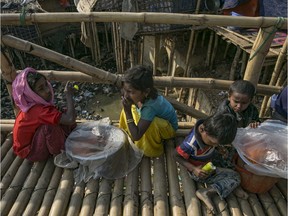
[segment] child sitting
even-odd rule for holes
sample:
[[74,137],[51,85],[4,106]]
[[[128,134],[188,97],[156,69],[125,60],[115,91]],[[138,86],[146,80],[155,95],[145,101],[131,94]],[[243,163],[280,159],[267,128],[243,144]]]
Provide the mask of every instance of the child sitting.
[[66,92],[67,107],[67,111],[62,113],[55,106],[53,102],[54,98],[54,93],[51,85],[42,74],[38,73],[35,69],[28,67],[18,74],[12,84],[13,92],[13,98],[16,105],[20,110],[16,118],[13,130],[13,149],[16,155],[22,158],[25,158],[33,162],[46,160],[50,156],[59,154],[64,148],[64,143],[66,138],[76,125],[76,118],[73,99],[73,90],[71,86],[66,85],[64,92]]
[[248,125],[253,128],[256,128],[260,123],[259,117],[259,113],[256,107],[252,104],[252,100],[255,94],[256,90],[253,84],[250,82],[246,80],[238,80],[234,82],[233,82],[230,87],[228,93],[228,99],[227,99],[221,103],[216,112],[219,113],[229,113],[233,114],[236,118],[238,123],[238,127],[247,127]]
[[152,157],[160,156],[164,151],[162,141],[168,139],[173,138],[178,127],[177,115],[173,107],[163,96],[159,95],[156,88],[154,87],[152,71],[146,67],[138,65],[132,68],[127,71],[123,79],[122,94],[122,100],[123,108],[120,117],[119,127],[123,129],[127,132],[138,148],[142,149],[145,156]]
[[187,169],[192,179],[199,182],[209,184],[207,188],[200,189],[196,191],[197,197],[204,202],[211,213],[215,214],[215,208],[210,197],[215,194],[219,195],[221,199],[227,197],[236,187],[240,185],[240,175],[231,169],[217,167],[214,172],[208,172],[202,169],[204,165],[212,160],[215,148],[220,145],[230,143],[234,140],[237,132],[237,122],[234,116],[230,114],[217,114],[207,118],[207,119],[197,121],[194,128],[180,145],[176,149],[174,152],[174,159],[187,168]]

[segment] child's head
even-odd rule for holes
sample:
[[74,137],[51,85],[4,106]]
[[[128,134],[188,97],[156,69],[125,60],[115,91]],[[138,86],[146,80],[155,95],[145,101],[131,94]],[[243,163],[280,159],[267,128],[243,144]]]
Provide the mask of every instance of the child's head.
[[211,116],[204,120],[203,124],[199,126],[199,131],[203,140],[205,144],[213,146],[216,146],[220,144],[227,144],[232,143],[236,135],[237,131],[237,122],[235,117],[231,114],[230,114],[224,113],[226,114],[216,114]]
[[253,98],[256,92],[256,90],[253,84],[250,82],[246,80],[238,80],[234,82],[233,82],[230,87],[228,93],[228,100],[230,101],[230,105],[232,109],[236,112],[241,112],[247,109],[247,108],[252,101]]
[[123,92],[125,97],[131,99],[136,105],[136,102],[144,102],[145,99],[150,98],[155,99],[157,96],[157,90],[154,86],[153,78],[153,74],[151,70],[147,67],[140,65],[134,67],[127,70],[122,80],[123,82],[122,87],[123,85]]
[[45,76],[37,72],[31,72],[31,71],[27,73],[27,82],[30,88],[38,95],[46,101],[48,102],[51,100],[52,94],[51,90],[49,86]]

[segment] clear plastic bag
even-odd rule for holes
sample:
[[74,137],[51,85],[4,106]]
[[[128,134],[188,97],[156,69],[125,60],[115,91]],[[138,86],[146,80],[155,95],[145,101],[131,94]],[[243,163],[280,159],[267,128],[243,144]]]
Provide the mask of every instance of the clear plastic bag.
[[[131,171],[138,165],[142,158],[143,152],[137,148],[126,133],[122,129],[100,121],[95,121],[93,122],[87,122],[79,124],[68,137],[65,141],[66,155],[71,161],[76,161],[79,165],[77,169],[74,172],[75,181],[78,182],[83,181],[87,182],[91,178],[96,178],[103,177],[107,179],[115,179],[123,177]],[[63,164],[58,161],[59,166],[65,167]]]
[[249,171],[254,173],[258,175],[262,175],[266,176],[287,178],[287,135],[288,129],[287,125],[282,122],[278,120],[267,120],[258,127],[254,129],[249,127],[245,128],[239,128],[235,139],[232,144],[233,144],[242,160],[246,163],[245,168]]

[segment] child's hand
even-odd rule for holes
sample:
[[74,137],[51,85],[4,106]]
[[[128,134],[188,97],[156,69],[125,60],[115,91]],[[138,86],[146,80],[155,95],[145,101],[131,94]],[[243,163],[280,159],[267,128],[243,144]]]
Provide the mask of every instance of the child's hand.
[[76,90],[75,88],[74,90],[72,83],[68,81],[67,81],[65,86],[64,91],[66,94],[73,94]]
[[130,99],[126,98],[123,96],[121,98],[122,104],[124,108],[124,110],[131,110],[132,102]]
[[195,167],[192,172],[193,172],[194,175],[200,178],[204,179],[208,177],[208,175],[209,177],[211,173],[206,171],[202,170],[202,166],[198,166],[200,167]]
[[252,128],[257,128],[260,124],[260,122],[253,122],[248,125]]

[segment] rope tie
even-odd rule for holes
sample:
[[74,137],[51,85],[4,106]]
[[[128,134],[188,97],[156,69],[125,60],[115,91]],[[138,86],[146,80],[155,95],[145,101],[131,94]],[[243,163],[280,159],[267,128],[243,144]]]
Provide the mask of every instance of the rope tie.
[[260,50],[272,35],[276,32],[277,32],[278,28],[281,27],[284,21],[284,18],[282,17],[278,17],[277,20],[276,26],[275,24],[274,27],[273,31],[270,32],[261,45],[257,48],[253,54],[249,59],[250,62],[257,54],[258,54]]

